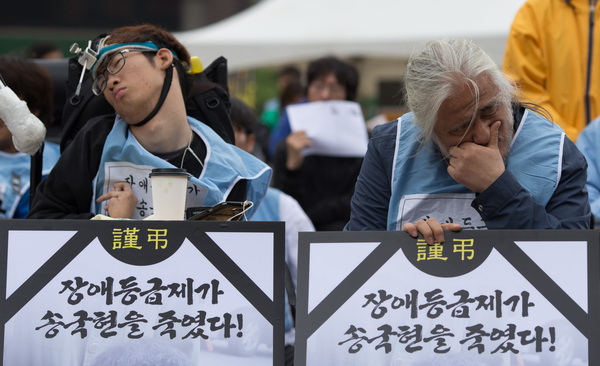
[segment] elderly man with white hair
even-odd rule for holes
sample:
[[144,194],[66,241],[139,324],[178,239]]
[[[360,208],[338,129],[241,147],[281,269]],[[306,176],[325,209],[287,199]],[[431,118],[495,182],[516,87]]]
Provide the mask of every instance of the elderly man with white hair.
[[461,39],[448,39],[430,42],[409,60],[405,78],[407,101],[411,111],[397,120],[377,127],[373,132],[352,201],[352,216],[344,230],[404,230],[414,237],[422,235],[428,244],[444,241],[444,230],[480,229],[589,229],[591,216],[586,185],[587,161],[560,127],[543,116],[545,111],[537,106],[520,102],[516,97],[517,90],[488,55],[473,42]]

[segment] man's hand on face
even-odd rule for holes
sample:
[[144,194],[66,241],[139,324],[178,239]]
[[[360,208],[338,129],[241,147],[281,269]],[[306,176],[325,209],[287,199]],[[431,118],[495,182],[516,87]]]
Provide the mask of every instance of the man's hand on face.
[[487,145],[479,145],[473,142],[464,142],[459,145],[450,148],[450,154],[449,165],[447,169],[448,174],[457,182],[462,184],[474,192],[481,193],[500,177],[505,170],[505,164],[499,146],[499,131],[502,121],[496,121],[490,127],[490,140]]

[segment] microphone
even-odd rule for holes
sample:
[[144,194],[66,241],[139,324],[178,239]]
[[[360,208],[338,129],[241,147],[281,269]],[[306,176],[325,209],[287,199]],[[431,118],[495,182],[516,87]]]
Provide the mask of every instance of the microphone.
[[12,135],[12,140],[15,147],[18,151],[32,155],[36,153],[44,141],[46,133],[46,129],[43,123],[34,115],[30,111],[25,101],[20,100],[18,96],[7,86],[0,76],[0,117],[4,122]]

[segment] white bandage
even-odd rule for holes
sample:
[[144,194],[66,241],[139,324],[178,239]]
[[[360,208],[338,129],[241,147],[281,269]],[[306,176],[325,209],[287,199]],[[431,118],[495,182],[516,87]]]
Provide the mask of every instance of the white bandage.
[[30,112],[25,101],[20,100],[16,94],[8,86],[0,86],[0,119],[2,119],[13,136],[13,144],[18,151],[32,155],[36,153],[43,142],[46,134],[46,129],[43,123],[34,115]]

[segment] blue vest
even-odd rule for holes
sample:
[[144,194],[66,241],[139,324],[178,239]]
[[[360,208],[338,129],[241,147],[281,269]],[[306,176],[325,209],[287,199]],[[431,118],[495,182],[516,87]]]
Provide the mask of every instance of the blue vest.
[[[442,222],[447,218],[460,217],[472,217],[476,222],[473,228],[486,228],[477,211],[469,205],[475,197],[475,193],[451,178],[447,171],[447,164],[430,140],[420,152],[418,140],[420,129],[413,121],[414,117],[411,112],[402,116],[398,121],[395,158],[392,175],[392,192],[389,206],[387,230],[401,230],[404,222],[414,222],[423,218],[423,213],[431,209],[442,216],[435,218]],[[509,152],[506,167],[526,190],[531,193],[535,202],[545,206],[552,196],[560,180],[563,146],[565,134],[559,126],[530,111],[526,110],[512,141]],[[450,206],[447,202],[455,204],[452,209],[446,209]],[[444,212],[445,209],[465,212]]]
[[279,200],[281,191],[275,188],[269,187],[263,201],[256,211],[253,217],[252,216],[252,221],[281,221],[280,216],[280,211]]
[[[247,199],[255,204],[246,214],[250,219],[266,194],[271,176],[271,168],[259,159],[232,145],[225,142],[209,127],[193,118],[187,117],[192,130],[203,140],[207,150],[203,171],[199,177],[191,177],[188,183],[188,190],[186,200],[186,207],[212,206],[224,200],[239,180],[248,180]],[[98,172],[94,180],[95,193],[91,205],[91,212],[98,214],[107,214],[102,210],[106,203],[96,203],[96,198],[113,189],[113,183],[126,180],[131,186],[139,201],[132,218],[142,219],[152,214],[153,209],[149,174],[153,168],[174,168],[172,164],[152,154],[143,148],[130,132],[128,124],[118,117],[105,142]]]
[[[29,209],[29,192],[30,184],[31,156],[24,153],[16,153],[12,154],[0,152],[0,165],[2,173],[0,177],[0,218],[25,218]],[[42,178],[46,177],[59,159],[60,155],[60,150],[59,145],[49,142],[45,142],[44,147],[42,169]]]

